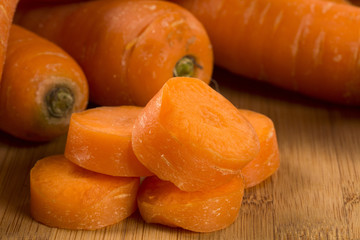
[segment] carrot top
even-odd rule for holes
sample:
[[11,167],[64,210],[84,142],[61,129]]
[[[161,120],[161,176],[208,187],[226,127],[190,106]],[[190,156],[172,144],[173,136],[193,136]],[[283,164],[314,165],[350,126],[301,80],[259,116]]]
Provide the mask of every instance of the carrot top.
[[74,97],[72,92],[68,87],[64,86],[56,86],[50,90],[46,96],[46,101],[47,109],[49,116],[56,118],[62,118],[70,114],[74,104]]

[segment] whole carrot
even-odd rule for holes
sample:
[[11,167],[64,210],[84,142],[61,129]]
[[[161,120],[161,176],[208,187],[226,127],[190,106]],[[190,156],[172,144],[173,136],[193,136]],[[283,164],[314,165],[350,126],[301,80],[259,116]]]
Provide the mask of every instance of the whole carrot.
[[57,43],[70,53],[81,65],[89,81],[90,95],[90,101],[102,105],[115,105],[128,104],[145,105],[171,76],[189,76],[196,77],[209,84],[213,66],[212,49],[206,31],[194,16],[186,10],[172,3],[157,1],[113,1],[95,1],[52,7],[47,7],[21,11],[17,16],[18,23]]
[[8,45],[2,81],[0,87],[0,129],[17,137],[28,140],[37,141],[49,140],[66,132],[68,128],[71,113],[83,110],[87,106],[88,98],[88,86],[84,75],[81,69],[75,61],[66,53],[56,45],[19,26],[12,25]]
[[235,73],[263,81],[308,95],[317,98],[339,103],[356,105],[360,105],[360,32],[356,30],[360,23],[360,9],[349,4],[341,4],[327,1],[313,0],[269,0],[265,1],[233,0],[178,0],[177,3],[190,10],[204,25],[208,32],[214,48],[215,63]]
[[13,17],[18,1],[19,0],[1,0],[0,3],[0,81],[2,80],[1,79],[6,52],[7,45],[9,34],[10,28],[12,23]]

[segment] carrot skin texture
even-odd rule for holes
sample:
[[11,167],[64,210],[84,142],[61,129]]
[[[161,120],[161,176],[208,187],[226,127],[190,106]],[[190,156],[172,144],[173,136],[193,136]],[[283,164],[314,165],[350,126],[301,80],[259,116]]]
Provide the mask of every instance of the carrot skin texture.
[[184,192],[170,182],[160,180],[155,176],[151,176],[146,178],[140,187],[137,199],[139,210],[144,220],[149,223],[158,223],[172,227],[180,227],[191,231],[200,232],[213,232],[227,227],[235,221],[238,215],[244,192],[244,184],[241,177],[234,177],[229,183],[207,192]]
[[161,89],[146,106],[135,122],[132,134],[132,144],[134,152],[141,163],[161,179],[170,181],[183,191],[205,191],[221,185],[229,181],[236,175],[240,173],[240,169],[255,157],[259,150],[259,141],[252,126],[229,101],[200,80],[192,78],[172,78],[167,81]]
[[172,3],[158,1],[109,1],[93,1],[75,4],[70,4],[61,6],[19,11],[17,13],[16,22],[33,31],[57,43],[73,56],[83,68],[89,82],[90,90],[90,101],[102,105],[145,105],[156,93],[167,79],[173,76],[173,69],[179,59],[187,55],[194,55],[199,66],[194,75],[208,84],[210,81],[213,65],[212,47],[206,32],[200,22],[188,11]]
[[241,170],[244,180],[245,184],[245,188],[252,187],[260,183],[270,176],[276,172],[280,165],[280,159],[278,145],[276,136],[276,132],[272,120],[266,116],[262,114],[248,110],[240,109],[240,113],[251,123],[255,130],[259,138],[260,144],[260,149],[259,153],[256,158],[251,161]]
[[18,3],[18,0],[1,0],[0,3],[0,83],[2,77],[3,67],[5,60],[7,45],[10,30],[13,19],[14,14]]
[[69,229],[80,229],[93,230],[117,223],[129,216],[136,210],[136,196],[140,183],[139,178],[129,178],[109,176],[92,172],[77,166],[69,161],[62,155],[56,155],[47,157],[38,161],[32,169],[30,173],[30,185],[31,197],[30,204],[32,217],[36,220],[48,226]]
[[[48,141],[67,132],[71,113],[84,110],[88,102],[88,85],[84,74],[79,66],[69,55],[56,45],[19,26],[12,25],[9,40],[8,48],[0,90],[0,129],[16,137],[27,140],[34,141]],[[51,92],[62,88],[67,89],[73,101],[67,112],[60,116],[53,116],[48,109],[49,105],[46,99]]]
[[301,0],[280,0],[258,1],[233,0],[227,1],[209,0],[181,0],[175,2],[188,9],[203,23],[209,34],[214,49],[215,63],[237,74],[263,81],[316,98],[342,104],[360,105],[360,32],[350,30],[356,29],[360,22],[360,9],[349,4],[342,4],[325,1]]
[[139,162],[133,152],[131,144],[131,136],[133,125],[135,120],[142,110],[142,107],[128,106],[122,106],[118,107],[100,107],[91,109],[78,113],[72,114],[65,149],[65,157],[74,163],[82,167],[92,171],[114,176],[133,177],[147,176],[154,175]]

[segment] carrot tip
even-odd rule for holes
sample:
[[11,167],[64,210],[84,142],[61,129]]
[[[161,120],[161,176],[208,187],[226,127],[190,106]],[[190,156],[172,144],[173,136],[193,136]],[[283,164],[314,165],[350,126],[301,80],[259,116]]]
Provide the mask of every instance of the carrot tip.
[[176,77],[193,77],[195,72],[195,68],[197,65],[194,57],[189,55],[185,55],[187,56],[182,57],[176,64],[173,70],[173,76]]
[[58,85],[51,89],[45,97],[47,109],[50,116],[56,118],[62,118],[67,116],[71,111],[73,107],[74,103],[74,97],[72,91],[67,87]]

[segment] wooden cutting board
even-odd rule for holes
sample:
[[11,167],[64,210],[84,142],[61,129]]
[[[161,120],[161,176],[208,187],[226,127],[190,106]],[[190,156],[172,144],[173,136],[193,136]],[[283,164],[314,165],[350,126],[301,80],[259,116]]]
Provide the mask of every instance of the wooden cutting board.
[[65,136],[48,143],[30,143],[16,139],[4,133],[0,133],[0,239],[140,239],[160,240],[165,239],[294,239],[360,239],[360,108],[340,106],[322,102],[233,75],[221,69],[216,69],[214,77],[219,84],[220,92],[230,100],[235,106],[260,112],[272,118],[276,127],[281,157],[281,165],[276,174],[261,184],[245,191],[242,207],[236,222],[226,229],[212,233],[196,233],[180,229],[145,223],[137,212],[121,223],[96,231],[72,231],[46,227],[31,219],[29,212],[29,171],[37,160],[46,156],[63,152],[66,138]]

